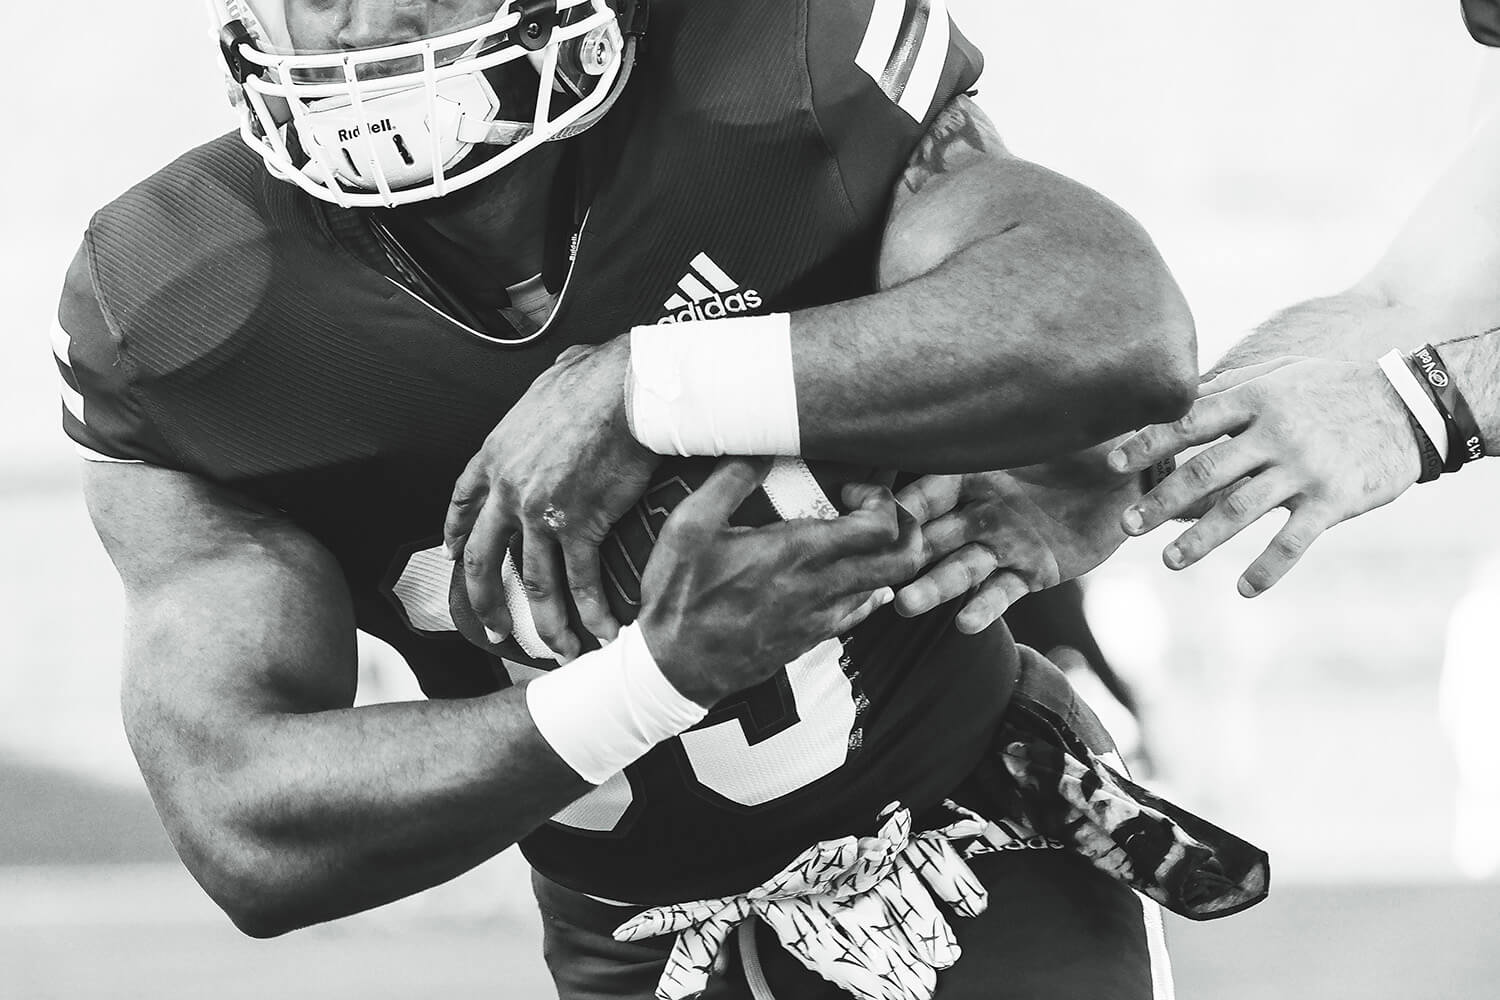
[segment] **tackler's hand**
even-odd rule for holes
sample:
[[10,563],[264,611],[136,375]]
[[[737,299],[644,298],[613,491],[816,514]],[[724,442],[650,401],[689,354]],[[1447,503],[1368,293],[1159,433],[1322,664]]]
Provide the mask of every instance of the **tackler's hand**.
[[568,627],[567,598],[570,592],[582,625],[601,641],[613,640],[619,629],[603,594],[599,547],[613,525],[641,497],[660,458],[633,439],[626,423],[623,399],[629,344],[623,337],[600,346],[569,348],[542,374],[488,436],[455,485],[443,531],[450,556],[462,560],[469,599],[477,616],[496,642],[512,628],[502,585],[502,569],[511,539],[521,535],[522,565],[518,566],[538,634],[564,662],[581,653],[581,640]]
[[1038,465],[1004,471],[924,476],[901,491],[897,500],[922,522],[926,568],[923,575],[897,593],[897,612],[912,617],[966,593],[970,594],[955,622],[961,632],[976,633],[991,625],[1020,597],[1076,577],[1094,568],[1116,550],[1126,536],[1119,526],[1120,512],[1140,495],[1140,477],[1113,472],[1105,465],[1106,444]]
[[1195,455],[1124,514],[1121,525],[1132,535],[1145,534],[1172,518],[1197,517],[1196,523],[1165,548],[1162,561],[1172,569],[1185,569],[1276,507],[1287,508],[1291,515],[1263,552],[1239,578],[1238,591],[1251,598],[1274,585],[1328,527],[1392,501],[1419,479],[1421,459],[1405,407],[1375,362],[1355,363],[1300,357],[1227,371],[1204,384],[1190,412],[1176,422],[1147,427],[1126,440],[1110,457],[1112,467],[1123,472],[1139,470],[1190,447],[1218,442]]

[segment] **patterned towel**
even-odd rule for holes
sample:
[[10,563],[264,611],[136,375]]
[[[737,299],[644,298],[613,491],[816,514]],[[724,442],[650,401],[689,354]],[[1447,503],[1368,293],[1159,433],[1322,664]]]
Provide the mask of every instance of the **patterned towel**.
[[950,804],[958,818],[947,826],[913,835],[911,813],[895,802],[882,811],[880,828],[874,837],[848,837],[816,843],[768,881],[744,894],[654,908],[640,914],[614,931],[616,940],[630,941],[678,933],[656,992],[658,1000],[684,1000],[704,990],[715,960],[732,929],[753,914],[770,926],[784,947],[811,970],[863,1000],[931,1000],[938,970],[951,966],[961,954],[956,939],[934,896],[962,917],[981,913],[988,903],[985,891],[958,851],[978,851],[995,827],[973,813]]
[[987,775],[993,795],[1008,803],[1001,812],[1021,818],[1040,833],[1063,841],[1104,871],[1177,914],[1197,921],[1232,915],[1266,898],[1269,886],[1269,861],[1265,852],[1134,783],[1086,745],[1072,726],[1045,706],[1019,697],[1008,712],[997,740],[1007,782]]

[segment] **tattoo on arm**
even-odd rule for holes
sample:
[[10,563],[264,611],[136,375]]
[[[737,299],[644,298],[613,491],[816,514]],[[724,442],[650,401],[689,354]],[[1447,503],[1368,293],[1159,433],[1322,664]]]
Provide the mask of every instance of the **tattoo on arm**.
[[916,193],[935,176],[947,173],[961,165],[976,154],[1005,154],[1005,146],[992,122],[967,95],[959,94],[945,106],[918,144],[903,174],[902,182],[907,192]]

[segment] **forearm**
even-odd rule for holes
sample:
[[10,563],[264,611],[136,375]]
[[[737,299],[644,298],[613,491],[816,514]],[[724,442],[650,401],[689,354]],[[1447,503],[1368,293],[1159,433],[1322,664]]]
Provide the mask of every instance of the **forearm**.
[[1306,301],[1278,312],[1233,346],[1210,370],[1209,375],[1290,356],[1311,356],[1352,361],[1372,359],[1393,347],[1411,344],[1413,326],[1420,326],[1418,311],[1391,303],[1361,287],[1340,294]]
[[1194,324],[1181,292],[1144,230],[1117,205],[1062,175],[1009,155],[990,121],[962,94],[947,104],[916,149],[894,191],[877,262],[874,294],[793,313],[788,327],[771,318],[717,331],[645,328],[632,338],[631,426],[638,439],[662,454],[761,454],[770,446],[814,458],[927,472],[958,472],[1020,466],[1086,447],[1142,424],[1176,418],[1191,404],[1197,366]]
[[[1055,222],[1022,225],[976,239],[935,267],[864,298],[794,314],[792,340],[803,453],[810,457],[889,465],[934,473],[1020,466],[1085,447],[1144,423],[1175,418],[1188,405],[1196,359],[1192,317],[1173,279],[1138,225],[1090,192],[1086,204],[1055,212]],[[903,277],[888,259],[884,277]]]
[[1454,339],[1453,330],[1472,329],[1500,320],[1500,313],[1487,302],[1465,301],[1414,306],[1390,301],[1368,291],[1356,289],[1338,296],[1307,301],[1279,313],[1226,353],[1209,375],[1285,357],[1307,356],[1349,361],[1370,361],[1395,348],[1406,354],[1428,342],[1436,345],[1475,417],[1488,454],[1496,454],[1500,432],[1500,327]]
[[376,907],[449,880],[506,848],[591,787],[552,752],[530,721],[521,691],[512,690],[469,700],[418,702],[265,717],[240,727],[230,739],[220,734],[188,750],[198,763],[192,772],[152,786],[165,823],[189,869],[243,930],[260,937]]

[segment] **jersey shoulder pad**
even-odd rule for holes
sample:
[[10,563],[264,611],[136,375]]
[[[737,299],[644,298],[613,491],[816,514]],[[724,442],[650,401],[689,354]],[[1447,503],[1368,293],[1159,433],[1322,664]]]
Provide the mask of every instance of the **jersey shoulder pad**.
[[883,214],[912,150],[948,101],[975,86],[983,66],[983,56],[952,21],[946,0],[808,0],[807,61],[818,122],[839,165],[848,193],[858,209]]
[[252,308],[262,295],[274,257],[274,231],[286,227],[273,218],[267,195],[271,182],[258,158],[231,134],[198,147],[136,185],[93,216],[87,240],[96,295],[124,348],[144,370],[159,364],[173,367],[206,349],[201,341],[217,330],[232,328],[235,311]]
[[64,430],[84,458],[97,461],[138,462],[170,466],[175,464],[168,448],[153,426],[134,389],[131,367],[121,351],[118,337],[105,315],[94,289],[87,240],[76,254],[68,270],[50,337],[59,378]]

